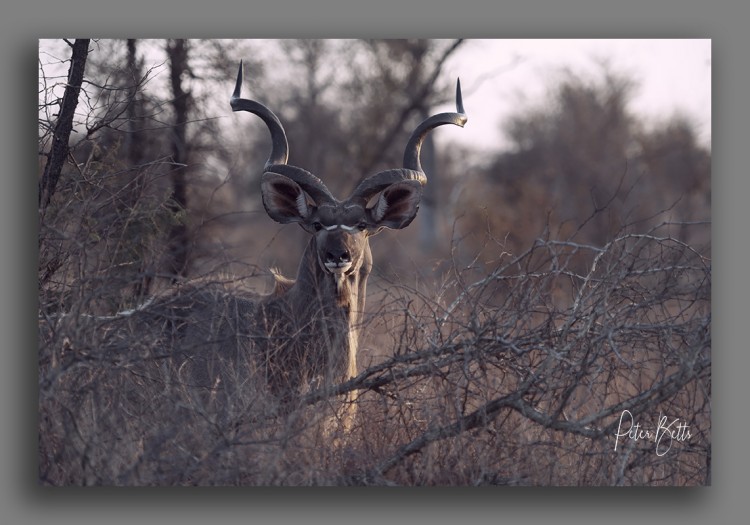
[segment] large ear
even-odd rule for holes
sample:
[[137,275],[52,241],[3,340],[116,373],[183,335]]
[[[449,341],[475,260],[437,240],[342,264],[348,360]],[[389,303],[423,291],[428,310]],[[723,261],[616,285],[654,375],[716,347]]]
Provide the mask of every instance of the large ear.
[[372,222],[377,226],[398,229],[404,228],[411,223],[417,213],[422,193],[422,184],[416,180],[405,180],[390,185],[379,195],[374,205],[368,209]]
[[266,171],[261,178],[261,191],[263,204],[269,216],[274,220],[280,223],[303,222],[310,216],[312,209],[308,203],[306,194],[298,184],[286,176]]

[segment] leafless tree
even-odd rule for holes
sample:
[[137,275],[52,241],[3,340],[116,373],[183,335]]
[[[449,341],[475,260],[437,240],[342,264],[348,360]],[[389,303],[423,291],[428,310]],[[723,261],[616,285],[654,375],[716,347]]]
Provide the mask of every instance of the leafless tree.
[[63,165],[68,155],[70,134],[73,128],[74,118],[83,79],[90,39],[77,39],[71,46],[72,52],[67,84],[64,95],[60,104],[60,112],[53,132],[52,147],[49,153],[45,169],[39,184],[39,208],[45,208],[49,203],[56,189]]

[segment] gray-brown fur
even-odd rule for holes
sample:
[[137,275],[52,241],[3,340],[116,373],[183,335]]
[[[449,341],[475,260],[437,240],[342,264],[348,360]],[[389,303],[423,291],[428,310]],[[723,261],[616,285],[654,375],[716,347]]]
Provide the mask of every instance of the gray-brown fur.
[[357,333],[361,314],[364,309],[366,280],[372,265],[368,246],[358,269],[345,276],[342,287],[334,275],[324,271],[315,261],[316,240],[313,236],[304,254],[295,281],[285,279],[283,287],[266,296],[254,294],[229,283],[201,281],[180,286],[133,316],[131,322],[137,323],[135,330],[155,338],[156,348],[172,349],[173,364],[186,384],[211,391],[225,391],[234,387],[225,374],[239,374],[265,381],[272,392],[280,399],[289,400],[301,389],[347,379],[356,369],[355,355],[357,337],[350,337],[350,332]]

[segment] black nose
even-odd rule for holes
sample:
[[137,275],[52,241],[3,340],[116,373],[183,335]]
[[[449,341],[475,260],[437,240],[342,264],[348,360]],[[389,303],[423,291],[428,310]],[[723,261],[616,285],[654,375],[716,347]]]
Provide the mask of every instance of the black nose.
[[346,249],[342,249],[337,251],[326,251],[325,261],[326,263],[341,264],[351,263],[351,257],[349,251]]

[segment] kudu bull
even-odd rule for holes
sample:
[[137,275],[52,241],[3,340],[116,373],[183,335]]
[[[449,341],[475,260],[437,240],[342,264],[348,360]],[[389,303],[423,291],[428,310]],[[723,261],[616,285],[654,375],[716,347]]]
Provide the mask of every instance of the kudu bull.
[[[280,224],[297,223],[311,235],[294,281],[275,274],[275,288],[269,296],[255,296],[219,285],[188,285],[160,301],[164,331],[171,340],[163,343],[171,345],[196,385],[213,389],[221,385],[229,363],[232,371],[239,370],[237,362],[250,363],[264,375],[272,392],[279,398],[288,400],[313,383],[328,384],[355,376],[359,325],[365,307],[366,283],[373,264],[368,238],[385,228],[400,229],[410,224],[418,211],[423,186],[427,180],[420,164],[420,148],[428,132],[443,123],[463,126],[468,118],[464,115],[459,82],[456,89],[457,113],[443,113],[427,118],[412,133],[405,150],[403,168],[386,170],[364,179],[347,200],[337,200],[320,179],[303,169],[287,164],[288,144],[283,127],[274,113],[259,102],[240,98],[243,69],[241,63],[231,101],[232,111],[248,111],[260,117],[269,129],[272,140],[272,150],[261,179],[262,202],[268,215]],[[234,379],[243,380],[238,372]]]

